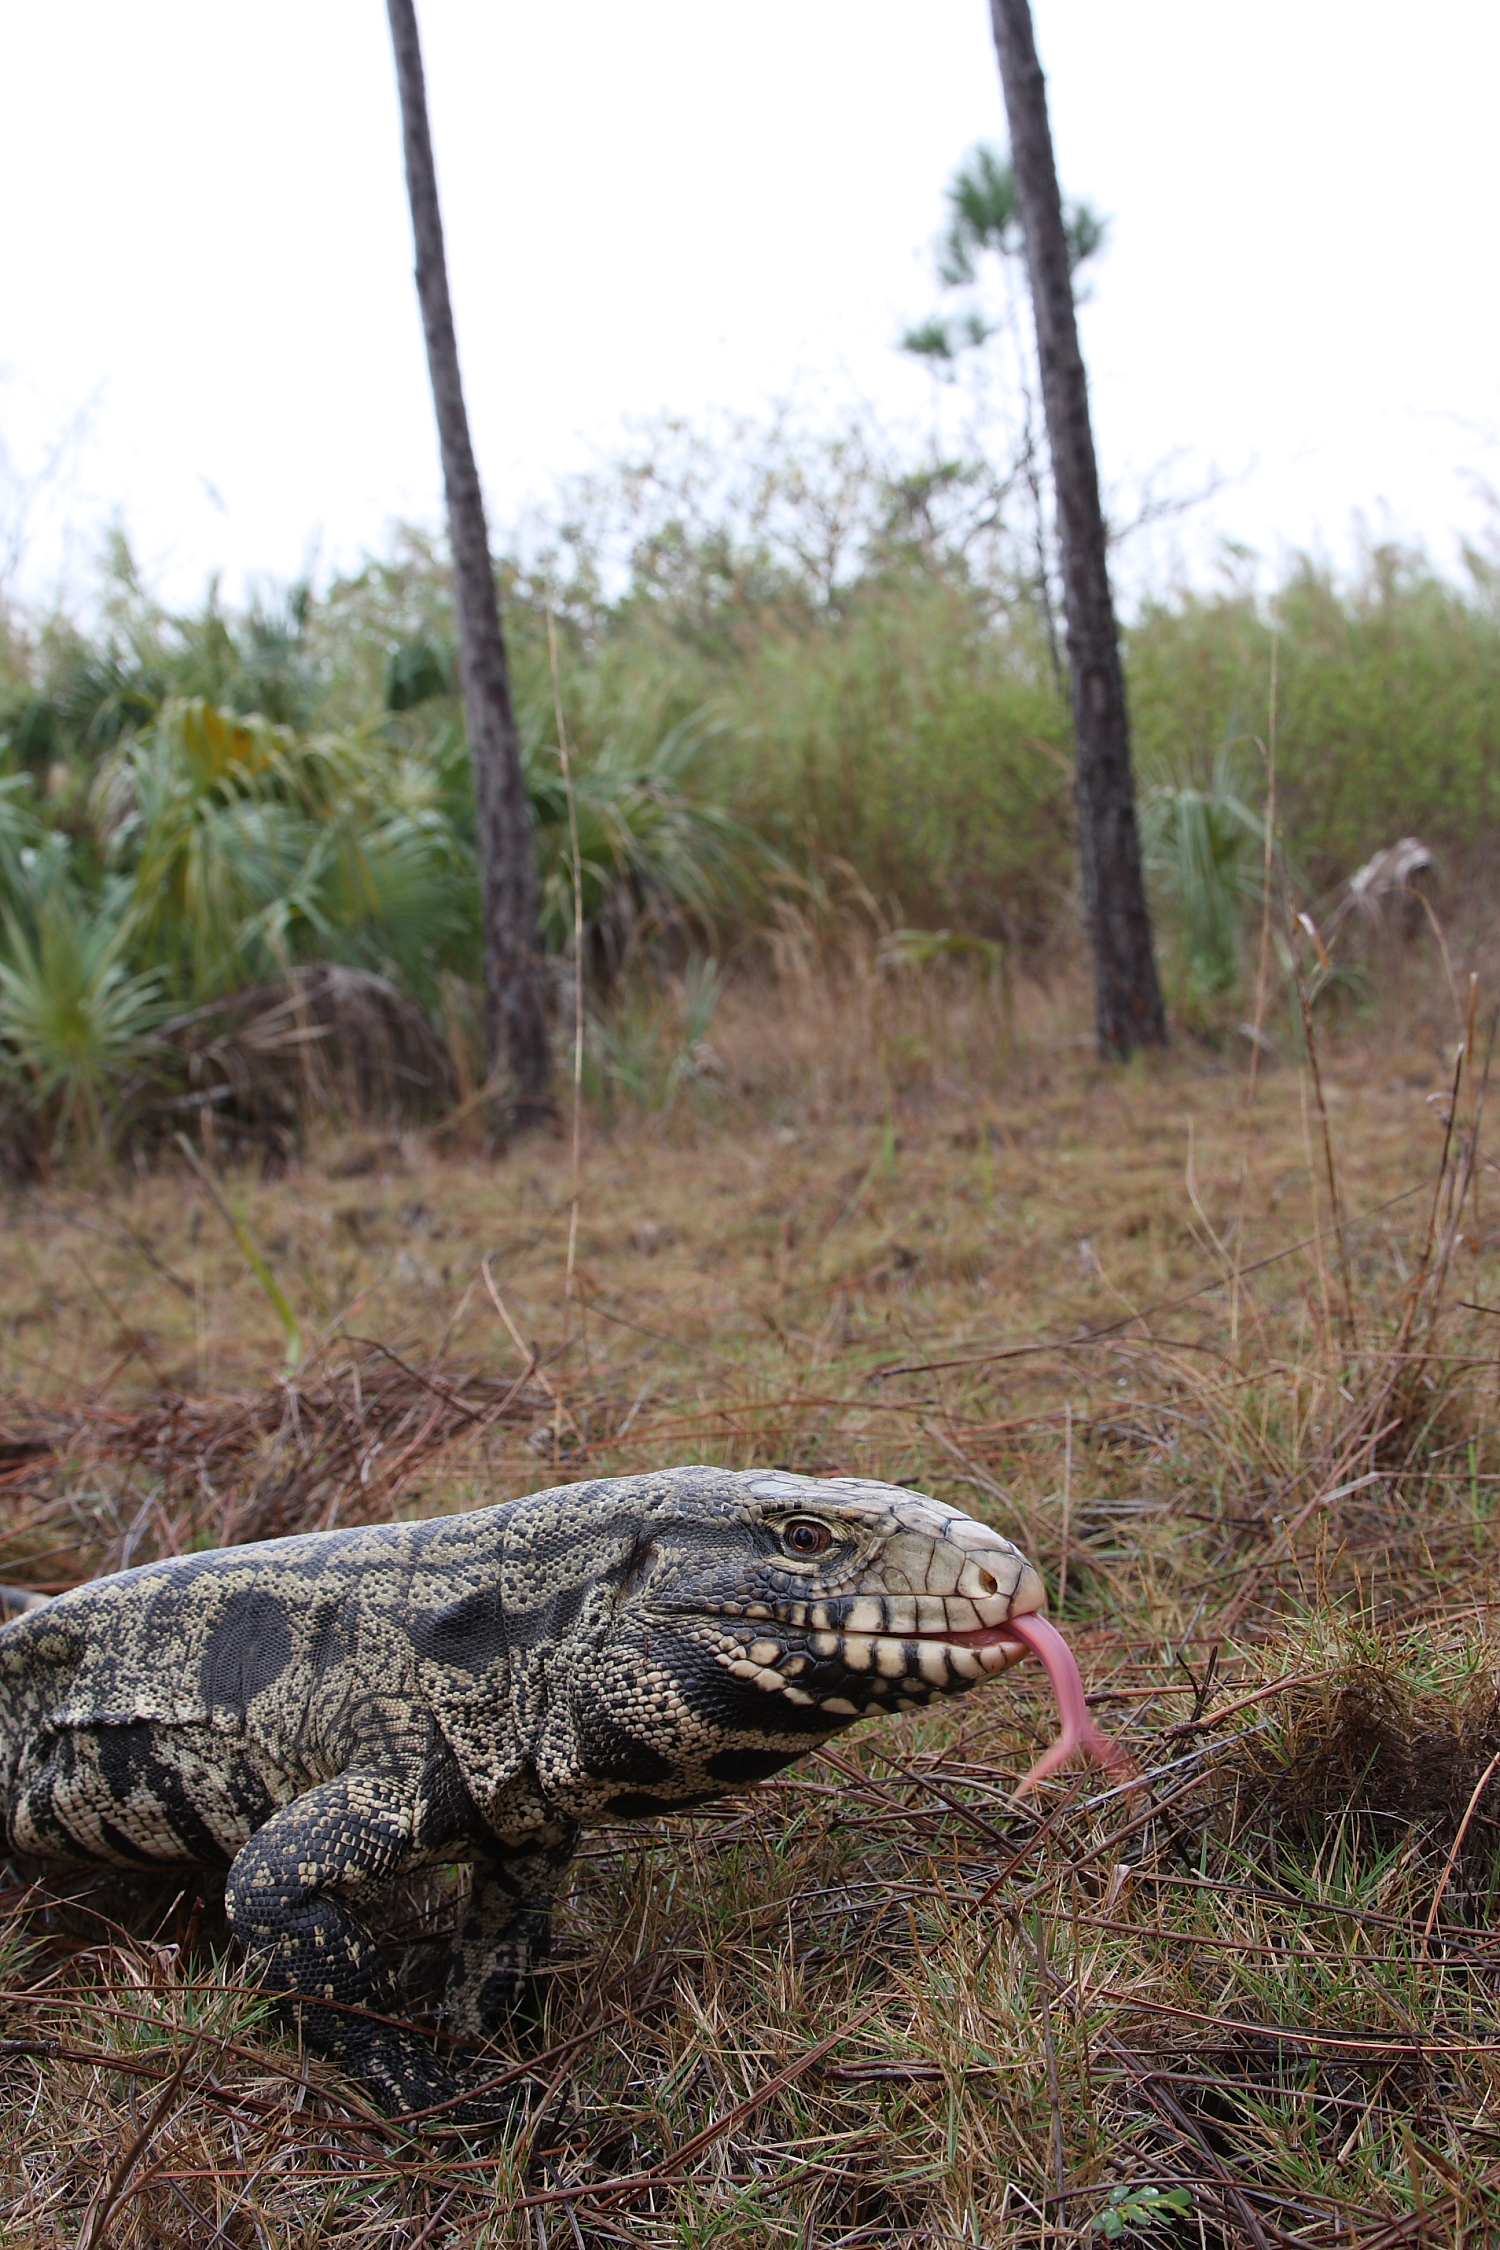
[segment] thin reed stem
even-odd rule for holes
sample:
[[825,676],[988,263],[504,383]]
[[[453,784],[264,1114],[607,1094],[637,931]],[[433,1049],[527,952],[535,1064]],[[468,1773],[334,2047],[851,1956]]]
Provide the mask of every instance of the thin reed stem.
[[[558,748],[567,804],[573,893],[574,1019],[571,1125],[570,1211],[564,1281],[564,1356],[567,1348],[576,1275],[576,1258],[581,1192],[582,1114],[584,1038],[584,929],[580,839],[568,741],[561,692],[555,617],[550,602],[547,611],[547,634]],[[561,1451],[561,1401],[559,1397],[554,1423],[554,1467]]]
[[1231,1356],[1237,1356],[1239,1343],[1240,1252],[1249,1164],[1250,1136],[1258,1086],[1271,946],[1272,880],[1276,826],[1276,763],[1279,627],[1273,616],[1271,640],[1267,739],[1257,743],[1266,766],[1266,792],[1263,815],[1263,858],[1260,937],[1254,1011],[1251,1027],[1251,1061],[1243,1114],[1243,1143],[1239,1170],[1233,1269],[1230,1293]]

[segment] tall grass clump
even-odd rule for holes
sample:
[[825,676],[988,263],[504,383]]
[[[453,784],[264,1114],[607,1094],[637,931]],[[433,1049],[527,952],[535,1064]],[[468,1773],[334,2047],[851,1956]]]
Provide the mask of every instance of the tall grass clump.
[[726,797],[744,823],[764,835],[801,876],[817,882],[843,861],[895,922],[957,929],[1024,947],[1041,945],[1066,911],[1072,881],[1067,717],[1035,621],[1027,610],[1008,620],[988,617],[972,589],[905,571],[855,591],[840,614],[811,631],[784,630],[766,636],[725,691],[732,724],[719,768]]
[[1467,582],[1442,577],[1420,553],[1381,546],[1349,580],[1306,557],[1295,562],[1268,604],[1243,591],[1185,594],[1149,605],[1126,639],[1136,748],[1143,776],[1183,771],[1224,745],[1266,735],[1273,638],[1276,645],[1278,803],[1287,846],[1317,888],[1327,888],[1399,835],[1418,833],[1462,873],[1478,869],[1500,829],[1500,612],[1493,575],[1474,555]]

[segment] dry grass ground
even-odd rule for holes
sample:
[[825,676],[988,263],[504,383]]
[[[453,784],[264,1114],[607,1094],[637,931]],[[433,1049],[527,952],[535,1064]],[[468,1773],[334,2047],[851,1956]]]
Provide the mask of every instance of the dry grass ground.
[[[1097,1067],[1070,999],[852,968],[830,985],[788,960],[779,986],[730,992],[669,1107],[588,1119],[571,1296],[569,1147],[539,1139],[494,1164],[450,1135],[326,1139],[293,1174],[224,1183],[305,1329],[308,1358],[287,1378],[276,1313],[187,1165],[90,1189],[61,1182],[10,1204],[0,1255],[0,1577],[48,1588],[178,1548],[338,1521],[469,1507],[562,1479],[695,1459],[904,1478],[987,1517],[1039,1558],[1099,1709],[1147,1768],[1144,1794],[1070,1775],[1020,1806],[1009,1785],[1049,1726],[1039,1681],[1014,1673],[970,1704],[867,1733],[744,1797],[675,1821],[594,1832],[564,1903],[538,2024],[517,2036],[536,2096],[513,2142],[414,2134],[371,2117],[326,2068],[305,2064],[235,1981],[211,1889],[11,1888],[0,1992],[0,2239],[27,2244],[468,2246],[606,2244],[848,2250],[868,2244],[1480,2245],[1500,2231],[1500,1949],[1493,1938],[1500,1654],[1491,1625],[1497,1330],[1500,1194],[1482,1137],[1487,1018],[1472,1043],[1446,989],[1399,993],[1379,1023],[1327,1027],[1319,1083],[1304,1063],[1189,1047],[1116,1071]],[[396,1901],[388,1934],[422,1991],[453,1905],[443,1886]]]

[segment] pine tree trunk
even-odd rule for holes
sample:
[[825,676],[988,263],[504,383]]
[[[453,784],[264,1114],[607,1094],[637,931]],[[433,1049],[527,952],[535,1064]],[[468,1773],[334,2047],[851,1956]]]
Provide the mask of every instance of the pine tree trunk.
[[520,752],[482,494],[472,449],[458,362],[414,0],[388,0],[403,126],[405,164],[415,246],[415,271],[443,466],[459,638],[461,682],[475,796],[482,921],[487,1064],[509,1068],[512,1126],[533,1123],[552,1113],[545,970],[540,937],[533,825]]
[[1047,107],[1045,80],[1036,52],[1029,0],[991,0],[991,15],[1010,132],[1012,164],[1024,233],[1046,421],[1058,511],[1075,747],[1075,789],[1084,905],[1095,965],[1097,1037],[1102,1055],[1124,1057],[1137,1046],[1162,1046],[1166,1034],[1140,859],[1123,669],[1109,582],[1105,532],[1065,230]]

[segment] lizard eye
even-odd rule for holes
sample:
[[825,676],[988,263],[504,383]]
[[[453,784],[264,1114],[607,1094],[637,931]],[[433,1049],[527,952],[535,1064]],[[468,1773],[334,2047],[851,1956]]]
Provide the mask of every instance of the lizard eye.
[[788,1552],[800,1557],[812,1557],[825,1553],[833,1543],[833,1536],[828,1526],[817,1519],[806,1517],[792,1518],[783,1528],[783,1542]]

